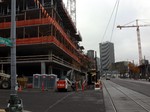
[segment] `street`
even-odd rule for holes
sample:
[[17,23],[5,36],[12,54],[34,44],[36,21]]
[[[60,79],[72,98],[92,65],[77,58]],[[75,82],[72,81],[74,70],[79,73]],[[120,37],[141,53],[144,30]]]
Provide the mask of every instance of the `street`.
[[[71,112],[93,112],[91,111],[98,112],[105,112],[102,90],[96,90],[98,91],[92,90],[87,90],[83,92],[82,91],[74,92],[62,92],[46,91],[42,92],[41,90],[23,90],[23,91],[18,93],[19,97],[23,99],[23,103],[24,109],[25,110],[28,112]],[[0,108],[6,108],[7,102],[7,101],[9,98],[9,91],[7,90],[0,90],[0,99],[3,99],[1,100],[0,101]]]
[[[89,90],[73,92],[56,92],[52,90],[44,91],[43,91],[39,89],[25,89],[20,92],[18,92],[18,96],[23,100],[24,112],[62,112],[60,111],[67,112],[118,112],[150,112],[150,92],[149,85],[150,87],[150,82],[141,80],[120,79],[112,79],[111,77],[111,80],[107,80],[103,79],[103,89],[101,90],[92,90],[94,89]],[[2,109],[6,108],[9,97],[10,91],[8,90],[0,90],[0,109]]]
[[131,89],[135,91],[139,92],[145,95],[150,97],[150,82],[146,81],[148,82],[140,80],[136,80],[122,79],[112,79],[111,81],[115,83],[120,85],[129,89]]

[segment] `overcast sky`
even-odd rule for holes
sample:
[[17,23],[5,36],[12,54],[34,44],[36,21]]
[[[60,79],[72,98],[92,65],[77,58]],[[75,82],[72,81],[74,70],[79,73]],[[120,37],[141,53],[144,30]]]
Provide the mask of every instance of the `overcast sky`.
[[[116,2],[116,0],[76,0],[77,7],[77,14],[76,12],[77,18],[77,27],[80,32],[82,36],[83,40],[81,43],[84,47],[86,51],[90,49],[96,50],[99,56],[99,43],[107,41],[110,41],[110,36],[112,29],[114,19],[114,15],[113,17],[110,24],[106,35],[102,42],[102,38],[109,20],[114,7]],[[124,25],[128,23],[137,19],[141,19],[141,21],[139,21],[139,24],[150,24],[150,0],[120,0],[120,2],[117,16],[116,21],[113,37],[112,38],[112,42],[114,43],[115,49],[115,57],[116,61],[130,61],[135,60],[136,63],[138,63],[138,50],[137,37],[136,28],[124,28],[121,30],[116,28],[117,25]],[[150,52],[149,50],[150,46],[149,41],[150,43],[150,27],[140,27],[141,41],[143,58],[145,55],[146,59],[150,60]],[[64,3],[66,3],[66,0],[64,0]],[[135,24],[136,23],[132,23],[131,25]]]

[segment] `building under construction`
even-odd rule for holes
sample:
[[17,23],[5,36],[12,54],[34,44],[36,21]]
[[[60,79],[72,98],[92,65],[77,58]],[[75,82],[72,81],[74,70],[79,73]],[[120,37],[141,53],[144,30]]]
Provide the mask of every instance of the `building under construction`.
[[[76,79],[87,72],[88,68],[89,58],[83,54],[82,50],[83,46],[79,46],[79,42],[83,40],[79,33],[77,33],[77,29],[72,20],[64,5],[62,0],[17,0],[16,7],[16,53],[17,73],[20,77],[22,75],[27,76],[31,76],[36,73],[41,74],[55,74],[59,76],[68,74],[66,73],[71,70],[74,75]],[[6,38],[10,38],[11,26],[11,0],[2,0],[0,3],[0,37]],[[10,74],[10,47],[5,45],[0,45],[0,64],[2,68],[6,73]]]

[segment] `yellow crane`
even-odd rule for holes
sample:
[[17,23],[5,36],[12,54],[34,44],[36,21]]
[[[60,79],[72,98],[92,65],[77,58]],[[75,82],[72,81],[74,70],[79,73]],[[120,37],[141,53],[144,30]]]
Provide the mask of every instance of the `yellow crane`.
[[138,20],[136,20],[136,25],[126,26],[127,25],[121,26],[119,25],[116,27],[121,29],[124,28],[130,28],[135,27],[137,32],[137,36],[138,46],[139,60],[139,65],[143,64],[142,63],[142,53],[141,42],[140,35],[140,31],[139,27],[145,27],[150,26],[150,24],[146,25],[140,25],[138,24]]

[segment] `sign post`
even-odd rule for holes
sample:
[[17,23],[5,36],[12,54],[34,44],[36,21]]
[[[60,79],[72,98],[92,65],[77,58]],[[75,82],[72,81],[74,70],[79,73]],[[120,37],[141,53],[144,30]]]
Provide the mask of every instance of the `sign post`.
[[17,92],[18,86],[17,88],[18,84],[17,86],[17,80],[16,65],[16,0],[11,0],[11,42],[9,41],[8,43],[8,40],[3,40],[2,38],[4,44],[9,45],[12,41],[11,52],[11,90],[10,99],[8,103],[8,105],[6,111],[9,112],[22,112],[23,110],[22,100],[18,98]]

